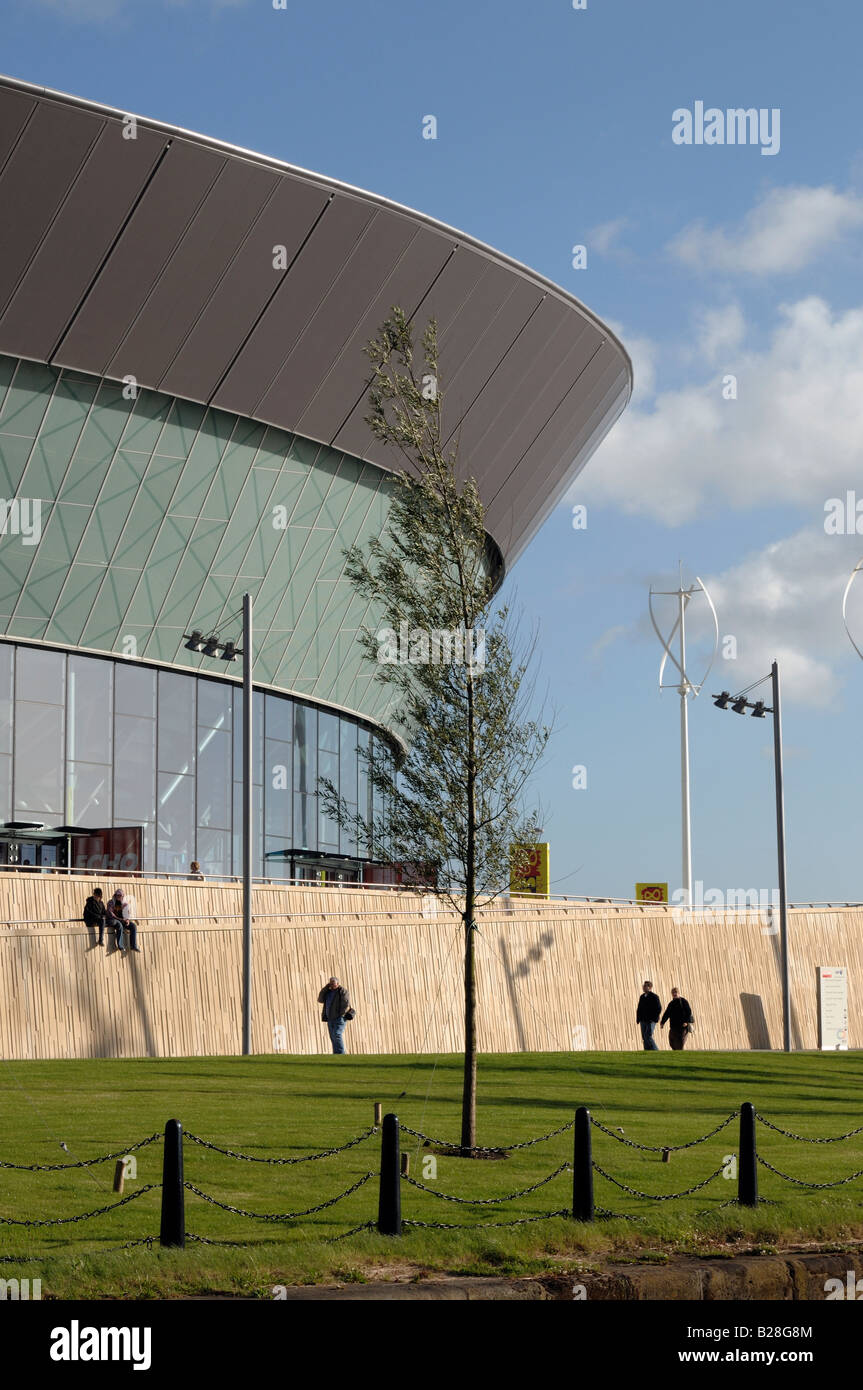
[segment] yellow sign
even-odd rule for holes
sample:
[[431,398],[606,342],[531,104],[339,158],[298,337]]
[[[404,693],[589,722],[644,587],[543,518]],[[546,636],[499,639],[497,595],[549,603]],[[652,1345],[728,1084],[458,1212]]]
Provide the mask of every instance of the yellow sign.
[[667,882],[660,883],[656,882],[647,882],[645,883],[636,883],[636,901],[643,902],[653,902],[668,903],[668,886]]
[[550,845],[546,843],[513,845],[510,885],[511,894],[515,896],[526,895],[549,896],[550,880]]

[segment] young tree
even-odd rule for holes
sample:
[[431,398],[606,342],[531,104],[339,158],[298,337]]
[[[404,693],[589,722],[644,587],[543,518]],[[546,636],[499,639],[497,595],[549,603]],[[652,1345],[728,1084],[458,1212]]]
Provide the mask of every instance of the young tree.
[[[373,366],[368,423],[375,437],[402,454],[403,467],[395,474],[388,523],[383,536],[346,551],[346,573],[355,591],[369,602],[381,625],[359,635],[365,651],[377,665],[376,678],[391,690],[388,722],[401,741],[392,758],[369,757],[369,778],[378,795],[372,827],[323,780],[322,793],[327,813],[352,829],[361,844],[370,832],[374,858],[401,867],[405,882],[423,883],[452,905],[464,923],[465,1050],[461,1145],[466,1154],[476,1146],[477,997],[475,965],[476,907],[509,886],[514,847],[535,838],[524,804],[527,781],[546,745],[550,731],[531,714],[533,691],[527,677],[533,644],[517,650],[507,608],[495,602],[495,560],[485,532],[483,508],[475,481],[458,477],[458,451],[444,446],[436,326],[433,320],[423,334],[421,365],[416,363],[411,329],[402,310],[396,306],[366,350]],[[515,849],[515,874],[523,872],[524,850]]]

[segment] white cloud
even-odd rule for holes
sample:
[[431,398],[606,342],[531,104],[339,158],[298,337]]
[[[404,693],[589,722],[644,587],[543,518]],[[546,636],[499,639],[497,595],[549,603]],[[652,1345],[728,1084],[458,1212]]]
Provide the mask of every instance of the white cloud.
[[863,226],[863,198],[825,186],[771,189],[735,228],[711,228],[701,221],[693,222],[672,239],[667,248],[671,255],[696,270],[759,275],[791,273],[802,269],[852,231]]
[[696,340],[696,351],[704,362],[713,365],[722,357],[736,350],[743,341],[745,333],[745,320],[739,305],[733,303],[722,307],[704,310],[698,317]]
[[590,653],[591,657],[595,659],[604,651],[619,639],[627,634],[629,630],[626,625],[615,625],[605,630],[593,644]]
[[589,231],[587,247],[601,255],[607,255],[620,250],[616,244],[620,235],[630,223],[626,217],[619,217],[598,225]]
[[[775,332],[763,351],[724,350],[725,360],[700,383],[661,393],[650,404],[632,403],[578,481],[578,502],[615,503],[631,514],[648,514],[673,526],[693,518],[718,501],[746,509],[782,501],[807,506],[823,518],[824,501],[856,486],[863,493],[863,308],[834,313],[821,298],[809,297],[781,307]],[[641,340],[622,334],[624,343],[635,343],[652,373],[657,350]],[[722,380],[730,372],[737,377],[737,400],[723,400]],[[718,354],[720,337],[715,326],[711,340]],[[705,354],[705,368],[714,367]]]
[[[837,665],[848,667],[849,658],[857,662],[842,621],[841,602],[847,579],[863,548],[863,537],[827,537],[822,529],[806,528],[786,538],[771,543],[720,574],[703,577],[718,612],[721,639],[731,635],[737,640],[737,658],[729,661],[718,656],[709,688],[738,691],[768,672],[773,658],[779,661],[783,698],[813,706],[826,706],[834,700],[839,680]],[[850,627],[863,633],[863,587],[849,607]],[[694,640],[703,635],[705,614],[694,607],[691,626]],[[765,698],[769,705],[768,685],[749,698]]]
[[653,394],[656,380],[656,364],[659,353],[658,344],[646,336],[627,333],[622,325],[610,318],[605,318],[606,324],[621,340],[629,353],[633,366],[634,385],[630,408]]

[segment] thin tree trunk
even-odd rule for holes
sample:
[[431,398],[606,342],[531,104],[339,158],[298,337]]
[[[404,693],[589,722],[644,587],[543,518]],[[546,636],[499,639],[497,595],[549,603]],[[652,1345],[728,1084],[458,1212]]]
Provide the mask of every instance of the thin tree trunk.
[[465,999],[465,1045],[461,1145],[463,1150],[473,1150],[476,1142],[476,1087],[477,1069],[476,1022],[475,936],[473,914],[473,902],[465,913],[465,948],[464,971]]
[[461,1144],[463,1150],[472,1150],[476,1143],[476,1086],[477,1070],[475,942],[476,872],[476,803],[475,710],[472,666],[468,665],[467,676],[467,717],[468,747],[466,788],[467,800],[467,836],[465,874],[465,908],[464,912],[465,932],[465,1054]]

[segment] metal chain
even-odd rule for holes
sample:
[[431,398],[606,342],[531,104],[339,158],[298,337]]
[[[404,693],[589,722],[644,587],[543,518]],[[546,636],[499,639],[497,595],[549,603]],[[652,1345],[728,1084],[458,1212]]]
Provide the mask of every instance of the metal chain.
[[756,1154],[758,1162],[775,1174],[783,1179],[800,1186],[812,1189],[825,1189],[841,1186],[863,1176],[863,1169],[836,1181],[823,1183],[812,1183],[801,1180],[781,1172],[759,1154]]
[[819,1144],[826,1144],[842,1141],[863,1132],[863,1125],[845,1134],[830,1137],[818,1138],[811,1138],[794,1133],[778,1126],[756,1111],[755,1116],[758,1121],[768,1128],[789,1138],[798,1141]]
[[[712,1208],[708,1209],[702,1209],[695,1213],[696,1217],[712,1214],[713,1212],[724,1209],[730,1206],[740,1205],[738,1197],[733,1197],[716,1205]],[[765,1199],[759,1199],[760,1202]]]
[[363,1231],[376,1228],[377,1222],[373,1220],[369,1220],[338,1236],[327,1238],[324,1243],[334,1243],[340,1241]]
[[467,1199],[439,1192],[412,1178],[406,1174],[401,1174],[402,1178],[413,1186],[439,1199],[469,1205],[489,1205],[502,1204],[531,1193],[554,1179],[564,1172],[572,1172],[571,1165],[564,1163],[553,1172],[531,1186],[504,1197],[484,1199]]
[[708,1177],[701,1182],[690,1188],[677,1193],[665,1194],[647,1194],[632,1188],[616,1179],[606,1172],[594,1162],[592,1166],[595,1171],[621,1189],[634,1196],[656,1201],[664,1201],[686,1196],[700,1190],[724,1172],[724,1163]]
[[545,1141],[568,1131],[574,1128],[574,1119],[559,1128],[541,1136],[531,1139],[510,1145],[504,1146],[506,1152],[511,1152],[529,1147]]
[[621,1219],[633,1221],[640,1221],[644,1219],[644,1215],[633,1215],[625,1213],[617,1213],[598,1205],[594,1205],[594,1213],[604,1219]]
[[182,1131],[184,1136],[201,1146],[238,1160],[281,1166],[291,1165],[325,1158],[342,1152],[363,1142],[378,1131],[378,1126],[373,1126],[362,1134],[342,1145],[321,1152],[303,1156],[275,1158],[252,1156],[220,1147],[186,1130]]
[[10,1218],[0,1217],[0,1224],[5,1224],[28,1227],[40,1227],[74,1223],[90,1219],[94,1217],[116,1209],[140,1197],[149,1191],[158,1188],[162,1184],[148,1184],[120,1199],[119,1201],[80,1215],[66,1218],[62,1218],[35,1220],[21,1220]]
[[[473,1146],[470,1152],[479,1153],[488,1153],[511,1152],[533,1146],[574,1128],[574,1119],[561,1127],[541,1136],[525,1141],[508,1145],[482,1146]],[[463,1145],[436,1139],[400,1123],[399,1129],[435,1146],[449,1149],[462,1151]]]
[[184,1238],[189,1241],[200,1243],[213,1246],[228,1246],[234,1248],[247,1248],[245,1243],[241,1242],[224,1240],[215,1240],[210,1238],[206,1238],[189,1232],[184,1232]]
[[275,1214],[250,1212],[222,1202],[205,1193],[188,1181],[183,1186],[205,1200],[228,1212],[253,1219],[271,1222],[279,1222],[293,1220],[314,1214],[334,1205],[360,1188],[371,1178],[376,1175],[370,1171],[345,1191],[332,1198],[302,1212]]
[[602,1132],[628,1147],[647,1152],[662,1152],[666,1150],[670,1152],[680,1151],[697,1145],[715,1136],[736,1118],[740,1114],[739,1110],[735,1110],[722,1122],[715,1129],[700,1137],[682,1144],[674,1145],[649,1146],[638,1143],[616,1133],[591,1116],[591,1123]]
[[152,1236],[148,1236],[138,1239],[126,1242],[119,1246],[109,1248],[103,1253],[112,1253],[142,1245],[147,1245],[148,1249],[152,1250],[154,1242],[158,1240],[158,1237]]
[[475,1226],[467,1226],[463,1223],[452,1224],[411,1220],[404,1220],[401,1226],[429,1229],[456,1230],[484,1230],[489,1228],[508,1227],[533,1223],[559,1217],[571,1218],[571,1212],[567,1209],[561,1209],[536,1216],[498,1222],[485,1222],[479,1223]]
[[162,1133],[158,1132],[132,1145],[118,1151],[101,1157],[75,1162],[51,1165],[24,1165],[0,1161],[0,1168],[33,1172],[49,1172],[83,1168],[123,1157],[162,1138]]

